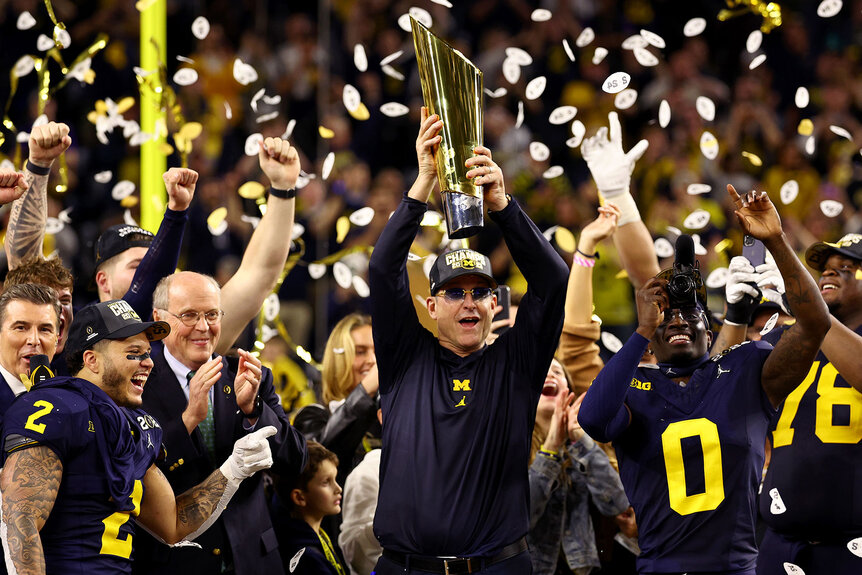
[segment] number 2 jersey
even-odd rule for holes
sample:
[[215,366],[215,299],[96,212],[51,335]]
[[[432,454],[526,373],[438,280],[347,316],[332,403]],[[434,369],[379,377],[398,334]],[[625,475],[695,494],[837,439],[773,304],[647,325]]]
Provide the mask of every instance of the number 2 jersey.
[[[755,568],[757,552],[755,540],[756,493],[762,472],[765,442],[770,418],[775,412],[761,386],[761,368],[773,347],[760,341],[739,345],[698,365],[685,386],[679,385],[659,369],[644,365],[634,368],[649,341],[636,333],[598,375],[584,401],[579,419],[588,433],[600,435],[594,429],[607,429],[587,411],[601,412],[603,407],[595,402],[611,398],[600,391],[599,386],[622,393],[632,419],[624,431],[596,439],[613,440],[618,459],[621,478],[627,495],[634,508],[639,529],[638,539],[642,552],[637,561],[640,573],[699,572],[749,573]],[[615,410],[624,408],[617,402]]]
[[48,573],[96,575],[130,573],[132,548],[135,526],[132,517],[138,515],[143,494],[142,480],[147,470],[161,453],[162,430],[154,419],[141,410],[120,408],[98,387],[85,380],[71,377],[59,377],[44,382],[18,397],[6,413],[3,428],[3,464],[16,451],[42,445],[51,449],[62,462],[62,479],[53,508],[40,534]]
[[[846,541],[862,535],[862,395],[848,384],[825,355],[819,351],[806,378],[785,400],[773,422],[771,462],[760,495],[760,512],[763,519],[772,529],[792,538],[807,541]],[[862,326],[855,333],[862,335]],[[773,338],[776,331],[767,335]]]

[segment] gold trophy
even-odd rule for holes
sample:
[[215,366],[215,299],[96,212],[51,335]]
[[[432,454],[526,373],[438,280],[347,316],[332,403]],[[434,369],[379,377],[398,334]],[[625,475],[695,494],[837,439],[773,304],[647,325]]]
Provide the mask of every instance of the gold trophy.
[[411,24],[424,102],[430,113],[439,115],[443,123],[441,143],[435,156],[445,218],[449,237],[453,239],[465,238],[476,234],[483,225],[483,198],[481,188],[466,177],[466,160],[474,155],[473,148],[483,144],[483,73],[457,50],[437,37],[411,16]]

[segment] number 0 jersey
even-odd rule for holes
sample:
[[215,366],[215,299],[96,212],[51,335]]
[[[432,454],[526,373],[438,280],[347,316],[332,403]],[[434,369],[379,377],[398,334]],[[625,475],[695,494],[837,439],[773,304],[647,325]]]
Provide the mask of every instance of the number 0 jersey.
[[631,424],[614,442],[624,488],[635,510],[639,529],[639,542],[642,552],[638,559],[638,572],[749,572],[754,568],[757,553],[755,541],[756,491],[762,472],[765,442],[769,420],[774,411],[761,386],[761,368],[772,348],[769,344],[757,342],[739,345],[706,362],[695,370],[684,388],[657,369],[638,367],[624,399],[631,413]]
[[[759,499],[761,516],[772,529],[792,538],[808,541],[848,540],[862,535],[862,395],[848,384],[824,354],[819,351],[806,378],[785,400],[772,425],[772,456]],[[855,333],[862,335],[862,326]]]
[[119,408],[99,387],[79,378],[59,377],[42,383],[18,397],[6,413],[3,428],[3,461],[17,451],[40,445],[50,448],[62,462],[62,479],[52,511],[40,533],[48,573],[99,575],[131,572],[132,540],[135,528],[132,516],[138,515],[143,494],[142,479],[161,451],[162,430],[154,419],[141,410]]

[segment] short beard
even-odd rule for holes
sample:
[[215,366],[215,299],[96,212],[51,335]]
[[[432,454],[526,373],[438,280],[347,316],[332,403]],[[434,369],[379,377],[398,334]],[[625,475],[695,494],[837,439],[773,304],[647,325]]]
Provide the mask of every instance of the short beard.
[[103,390],[115,403],[121,407],[134,407],[125,400],[125,394],[122,393],[123,387],[128,382],[116,368],[110,359],[106,356],[104,365],[105,371],[102,377],[101,386]]

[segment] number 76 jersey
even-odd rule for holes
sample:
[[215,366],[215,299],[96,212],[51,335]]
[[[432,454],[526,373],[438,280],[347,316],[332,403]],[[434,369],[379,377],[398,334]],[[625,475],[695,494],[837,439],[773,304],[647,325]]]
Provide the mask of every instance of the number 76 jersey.
[[755,539],[756,493],[762,472],[765,442],[770,418],[775,412],[761,387],[761,369],[773,346],[763,342],[750,342],[735,347],[697,367],[684,387],[676,383],[658,369],[639,368],[624,400],[632,415],[630,427],[614,441],[625,491],[635,510],[642,553],[638,559],[638,572],[753,572],[757,554]]

